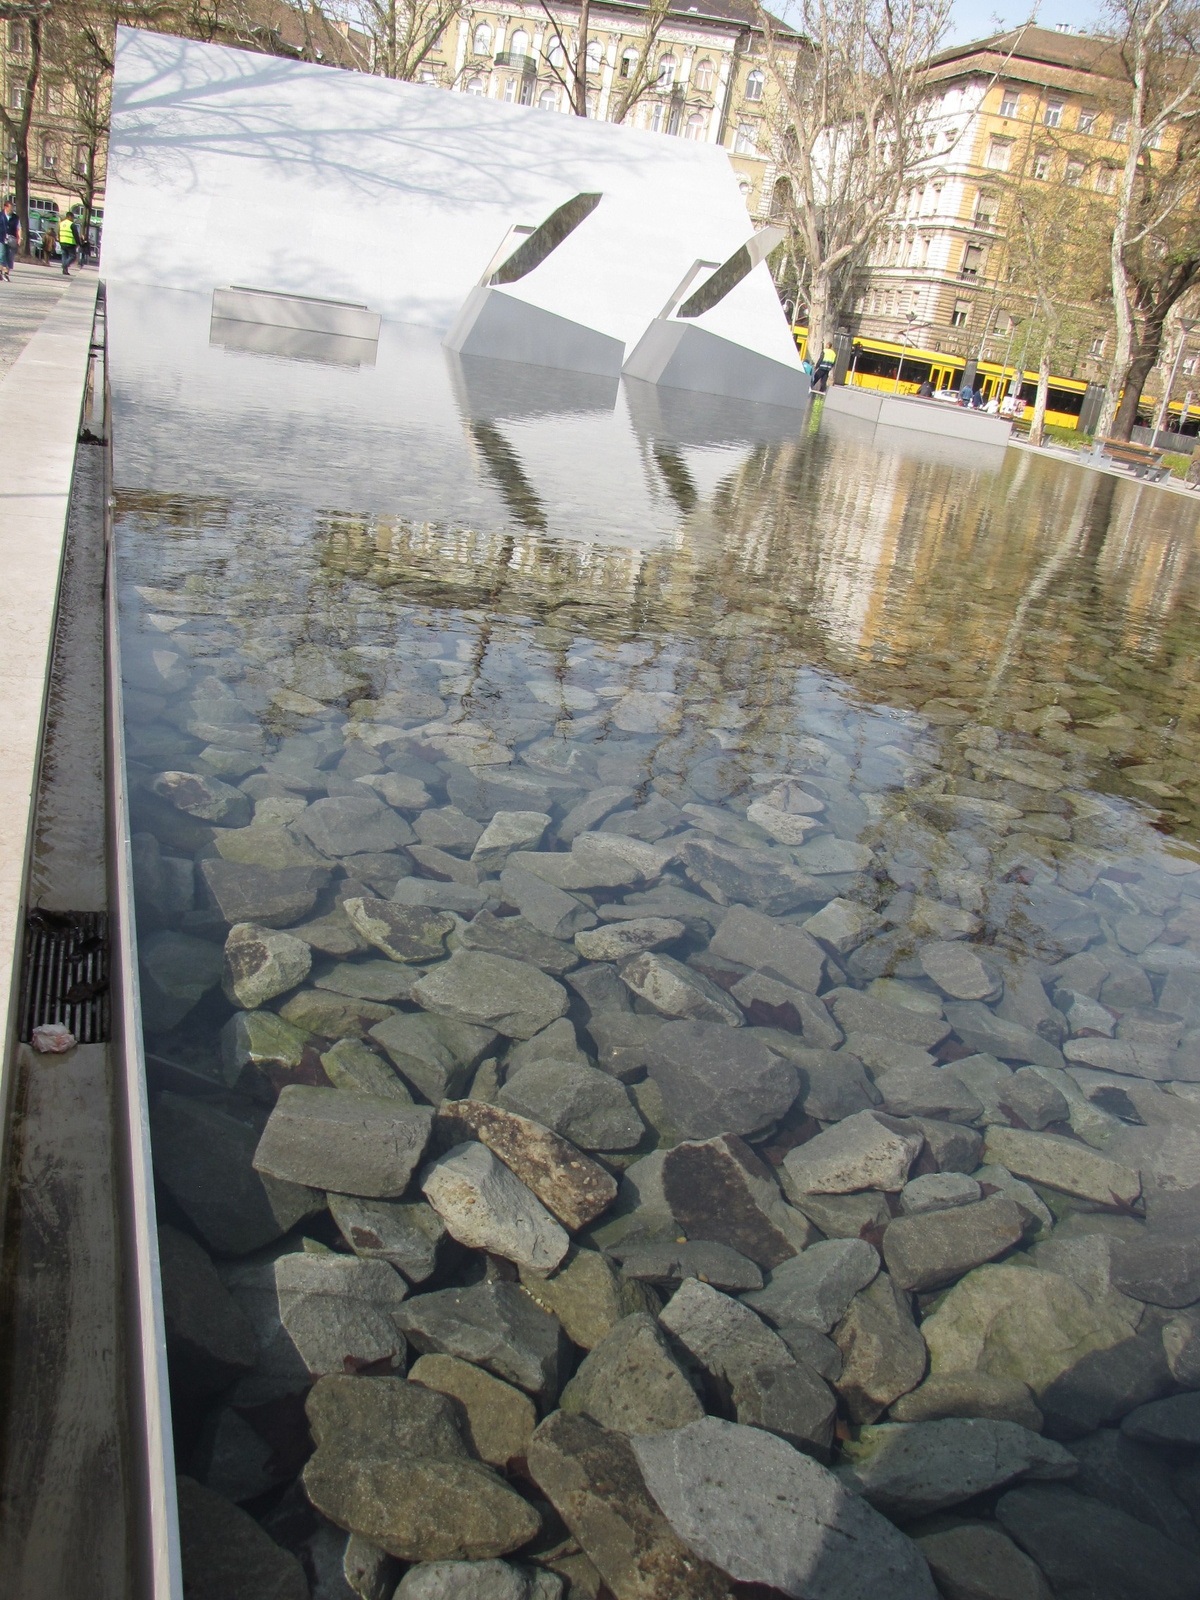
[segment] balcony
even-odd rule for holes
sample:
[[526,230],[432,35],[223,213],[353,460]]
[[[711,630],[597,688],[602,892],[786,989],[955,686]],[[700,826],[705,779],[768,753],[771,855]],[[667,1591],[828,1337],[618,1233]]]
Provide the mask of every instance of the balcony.
[[536,74],[537,66],[536,59],[532,56],[518,52],[502,51],[495,54],[495,66],[518,70],[524,74],[532,76]]

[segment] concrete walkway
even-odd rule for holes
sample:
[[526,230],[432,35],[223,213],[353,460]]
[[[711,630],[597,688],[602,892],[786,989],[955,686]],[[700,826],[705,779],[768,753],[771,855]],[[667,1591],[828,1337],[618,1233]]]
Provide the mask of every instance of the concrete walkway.
[[1187,498],[1195,502],[1200,500],[1200,489],[1173,477],[1158,481],[1138,477],[1128,470],[1104,460],[1097,460],[1090,450],[1077,450],[1055,445],[1034,446],[1027,441],[1013,437],[1008,442],[1008,447],[1077,466],[1117,478],[1131,484],[1148,487]]
[[[0,383],[33,336],[76,279],[63,277],[60,268],[18,263],[14,266],[12,281],[0,283]],[[82,274],[83,280],[94,286],[97,280],[96,270],[92,267]]]

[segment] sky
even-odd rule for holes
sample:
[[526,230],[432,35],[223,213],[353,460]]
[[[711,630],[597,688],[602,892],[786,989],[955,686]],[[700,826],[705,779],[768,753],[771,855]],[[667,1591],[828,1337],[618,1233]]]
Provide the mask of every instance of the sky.
[[[1032,9],[1032,0],[1022,4],[1017,0],[954,0],[948,44],[983,37],[1004,27],[1013,26],[1028,20]],[[1053,28],[1059,23],[1070,23],[1073,28],[1083,27],[1089,29],[1100,21],[1103,8],[1098,0],[1041,0],[1036,21],[1043,27]]]

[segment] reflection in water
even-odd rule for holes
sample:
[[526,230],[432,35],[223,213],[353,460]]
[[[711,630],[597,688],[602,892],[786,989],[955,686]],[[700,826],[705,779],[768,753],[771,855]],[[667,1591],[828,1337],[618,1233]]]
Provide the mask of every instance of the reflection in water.
[[[713,1132],[693,1055],[671,1068],[667,1016],[717,1030],[713,1071],[740,1045],[801,1069],[778,1105],[740,1075],[719,1116],[785,1178],[788,1197],[823,1235],[882,1244],[887,1271],[830,1314],[842,1358],[808,1377],[828,1406],[806,1431],[765,1392],[706,1386],[708,1407],[880,1475],[894,1434],[857,1427],[992,1406],[1102,1453],[1133,1406],[1184,1382],[1190,1323],[1164,1339],[1160,1286],[1135,1270],[1175,1191],[1200,1188],[1200,779],[1195,508],[1174,498],[1019,452],[984,452],[952,462],[918,441],[645,393],[645,385],[539,403],[537,377],[449,365],[410,331],[383,328],[378,367],[352,375],[213,352],[189,305],[125,307],[113,304],[117,532],[142,983],[162,1216],[203,1243],[263,1341],[255,1366],[201,1376],[184,1340],[172,1353],[177,1449],[188,1468],[314,1562],[317,1541],[295,1478],[308,1446],[299,1406],[315,1375],[396,1366],[394,1323],[330,1319],[363,1238],[332,1175],[284,1171],[277,1211],[225,1205],[282,1087],[338,1084],[433,1104],[468,1094],[550,1122],[618,1175],[635,1160]],[[624,1204],[575,1236],[673,1292],[681,1243],[730,1253],[695,1259],[712,1292],[754,1285],[781,1262],[698,1184],[661,1214]],[[812,1167],[826,1129],[881,1104],[906,1154],[899,1176],[830,1194]],[[525,1025],[444,976],[446,933],[459,950],[509,951],[554,1012]],[[411,1281],[401,1325],[426,1294],[513,1276],[480,1253],[423,1257],[410,1240],[385,1257]],[[600,1129],[517,1092],[538,1062],[561,1075],[593,1065],[615,1119]],[[446,910],[432,951],[398,963],[376,898]],[[956,1256],[904,1178],[937,1174],[974,1231]],[[331,1488],[361,1470],[351,1448],[309,1491],[331,1519],[349,1520]],[[654,916],[657,953],[627,962],[602,940]],[[1191,1547],[1187,1512],[1155,1489],[1139,1514]],[[931,1231],[930,1258],[903,1258],[898,1210]],[[879,1501],[910,1532],[917,1510],[894,1485]],[[1069,1523],[1070,1492],[1022,1487]],[[825,1359],[812,1328],[790,1328],[789,1348]],[[410,1035],[444,1014],[472,1024],[464,1033]],[[175,367],[149,360],[140,328],[162,335]],[[779,964],[800,936],[813,968]]]

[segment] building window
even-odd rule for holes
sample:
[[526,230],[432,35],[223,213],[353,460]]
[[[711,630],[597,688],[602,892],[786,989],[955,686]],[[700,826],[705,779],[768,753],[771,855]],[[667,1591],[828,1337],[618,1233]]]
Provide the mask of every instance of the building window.
[[517,80],[512,77],[507,77],[504,81],[502,95],[503,102],[512,103],[516,100],[517,92]]
[[1115,141],[1120,142],[1125,142],[1128,140],[1129,128],[1129,123],[1128,119],[1119,119],[1114,121],[1111,138]]
[[513,33],[509,42],[509,54],[515,56],[528,56],[530,46],[530,36],[524,29],[518,29]]
[[673,55],[667,54],[660,59],[656,86],[658,90],[670,90],[674,85],[677,63]]
[[61,115],[64,111],[65,97],[63,85],[59,82],[46,80],[43,87],[43,99],[44,109],[51,114]]
[[1089,135],[1094,134],[1097,120],[1097,112],[1093,109],[1083,109],[1079,111],[1078,124],[1078,130],[1080,134]]
[[75,172],[77,176],[87,177],[89,168],[89,154],[87,146],[79,146],[76,151],[75,158]]
[[25,94],[23,86],[15,82],[9,85],[9,107],[13,110],[20,111],[24,109]]
[[951,319],[951,326],[956,327],[966,327],[970,314],[970,302],[965,300],[956,300]]
[[586,96],[586,114],[588,118],[595,119],[597,115],[598,103],[598,95],[593,91]]
[[663,105],[659,102],[655,102],[649,109],[647,125],[649,131],[661,132],[664,125],[664,112]]
[[1102,332],[1094,336],[1091,347],[1091,355],[1098,358],[1104,355],[1106,340],[1106,334]]
[[521,105],[532,106],[534,101],[535,81],[532,76],[523,76],[520,82],[518,100]]
[[478,97],[485,97],[486,93],[486,86],[482,77],[474,76],[468,80],[466,87],[466,94]]
[[1056,128],[1061,127],[1064,102],[1051,101],[1044,107],[1043,118],[1044,125],[1050,128]]
[[11,21],[8,24],[7,37],[8,49],[10,53],[22,57],[26,51],[26,37],[24,23]]
[[996,224],[998,209],[998,200],[996,196],[981,193],[977,196],[974,219],[974,225],[983,228],[993,228]]
[[1079,186],[1086,170],[1084,162],[1072,159],[1068,161],[1065,172],[1065,182],[1072,186]]
[[1115,169],[1103,166],[1096,172],[1095,187],[1098,193],[1109,195],[1115,193],[1117,173]]
[[1050,178],[1051,162],[1051,154],[1047,152],[1038,152],[1034,157],[1032,173],[1033,178],[1038,181],[1046,181]]
[[770,216],[773,221],[780,221],[786,219],[789,211],[791,199],[791,190],[789,180],[784,177],[776,180],[773,188],[770,209]]
[[638,52],[630,47],[623,52],[620,65],[620,77],[627,78],[632,76],[638,60]]
[[58,147],[55,141],[48,139],[43,142],[42,149],[42,170],[46,173],[52,174],[56,172],[58,160]]
[[475,28],[473,40],[473,50],[476,55],[490,55],[492,43],[492,31],[488,23],[481,23]]
[[713,61],[706,57],[696,64],[692,74],[692,83],[697,91],[706,93],[712,90],[715,79],[715,71]]
[[1182,364],[1182,370],[1185,376],[1194,377],[1200,367],[1200,357],[1196,356],[1185,358]]
[[539,109],[550,111],[558,110],[558,90],[551,87],[543,90],[538,98],[537,105]]
[[763,72],[756,68],[747,75],[745,91],[745,98],[749,101],[762,101],[765,79]]
[[979,276],[983,263],[983,251],[980,246],[972,245],[967,245],[964,250],[962,264],[960,271],[960,278],[971,278]]
[[1019,90],[1012,88],[1005,88],[1002,93],[1002,97],[1000,109],[1000,115],[1007,118],[1015,118],[1019,116],[1020,100]]
[[734,153],[741,154],[755,154],[757,150],[757,129],[755,124],[748,122],[742,122],[737,126],[734,145]]
[[1008,171],[1013,144],[1013,140],[993,138],[990,142],[986,158],[986,165],[990,170],[999,171]]
[[547,52],[547,59],[551,67],[561,70],[565,68],[568,60],[562,44],[556,39]]
[[600,41],[593,39],[587,45],[586,57],[587,71],[599,73],[603,63],[603,48]]
[[685,138],[697,142],[701,142],[705,139],[707,127],[707,116],[703,113],[697,112],[688,117],[684,132]]

